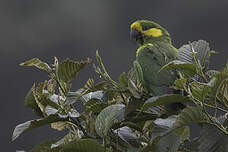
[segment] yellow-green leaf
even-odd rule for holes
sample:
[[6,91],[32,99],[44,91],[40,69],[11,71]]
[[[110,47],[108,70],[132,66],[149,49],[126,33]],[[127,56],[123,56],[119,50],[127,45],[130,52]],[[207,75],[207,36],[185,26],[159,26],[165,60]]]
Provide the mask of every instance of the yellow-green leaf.
[[61,63],[59,64],[58,71],[58,75],[60,79],[66,82],[68,82],[74,79],[80,70],[82,69],[92,61],[89,58],[85,61],[80,61],[82,62],[74,61],[67,59]]
[[47,63],[43,62],[37,58],[33,58],[33,59],[27,61],[20,64],[22,66],[28,66],[35,67],[39,69],[44,70],[48,72],[51,72],[52,70]]

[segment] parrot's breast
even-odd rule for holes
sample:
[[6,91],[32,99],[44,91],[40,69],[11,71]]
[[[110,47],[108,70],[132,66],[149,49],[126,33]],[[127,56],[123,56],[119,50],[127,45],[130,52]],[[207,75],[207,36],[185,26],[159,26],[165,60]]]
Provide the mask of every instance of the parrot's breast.
[[155,94],[162,94],[162,90],[164,90],[164,87],[168,87],[173,84],[176,78],[177,77],[176,72],[170,70],[164,71],[159,71],[164,65],[173,60],[176,58],[176,51],[174,47],[171,44],[167,43],[154,43],[152,44],[147,44],[142,46],[137,50],[136,59],[140,65],[143,73],[144,85],[146,88],[152,92],[158,92]]

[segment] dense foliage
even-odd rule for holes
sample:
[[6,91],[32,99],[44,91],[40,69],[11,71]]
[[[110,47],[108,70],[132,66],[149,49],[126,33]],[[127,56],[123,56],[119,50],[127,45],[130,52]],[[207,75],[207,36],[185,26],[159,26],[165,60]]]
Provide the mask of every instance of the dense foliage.
[[[102,81],[96,82],[92,79],[88,80],[84,87],[75,91],[71,90],[71,82],[77,75],[87,64],[91,63],[90,59],[80,62],[67,59],[60,63],[56,57],[52,67],[36,58],[32,59],[21,64],[21,66],[31,66],[47,72],[50,79],[36,84],[35,82],[25,99],[25,105],[31,108],[40,119],[28,121],[17,126],[14,130],[12,140],[14,140],[23,133],[35,128],[45,125],[50,124],[52,128],[61,131],[65,128],[69,132],[59,141],[52,140],[44,142],[34,148],[31,152],[90,152],[94,151],[99,152],[178,152],[228,152],[228,132],[227,128],[228,124],[228,63],[224,69],[218,71],[209,69],[209,60],[211,55],[216,53],[209,48],[209,44],[206,41],[200,40],[182,46],[179,50],[177,59],[164,66],[161,70],[175,69],[178,73],[178,78],[171,87],[176,90],[176,94],[166,94],[159,96],[152,96],[142,85],[140,80],[142,77],[139,69],[135,66],[129,72],[120,74],[118,82],[113,80],[106,70],[101,58],[96,52],[97,65],[94,64],[94,69]],[[170,113],[165,107],[166,105],[179,102],[187,106],[182,110],[175,113]],[[196,138],[190,139],[191,134],[189,125],[195,123],[201,127],[201,134]],[[75,104],[80,101],[84,106],[82,112],[76,111]]]

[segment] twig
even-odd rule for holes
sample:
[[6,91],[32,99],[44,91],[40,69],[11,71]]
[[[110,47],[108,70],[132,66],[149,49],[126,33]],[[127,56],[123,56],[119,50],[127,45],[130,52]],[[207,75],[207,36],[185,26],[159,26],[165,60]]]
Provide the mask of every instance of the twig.
[[203,102],[204,105],[212,108],[217,109],[223,112],[228,113],[228,111],[223,109],[216,106],[215,108],[215,106],[204,103]]

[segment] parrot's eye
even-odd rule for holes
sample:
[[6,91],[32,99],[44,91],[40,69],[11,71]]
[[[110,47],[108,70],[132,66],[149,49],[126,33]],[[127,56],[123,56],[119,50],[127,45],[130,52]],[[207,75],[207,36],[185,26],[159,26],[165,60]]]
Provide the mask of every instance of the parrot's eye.
[[154,27],[148,26],[143,26],[142,29],[144,31],[148,30]]

